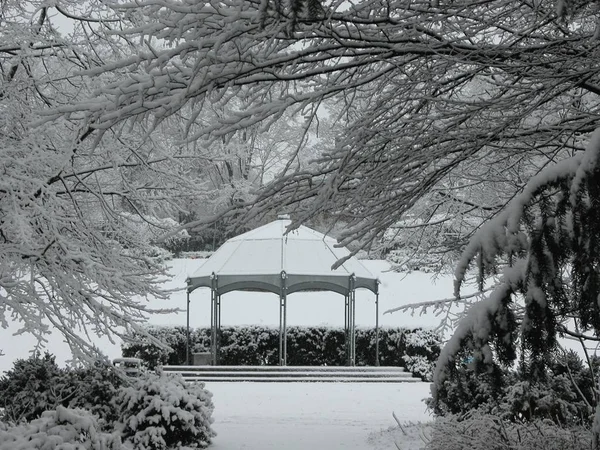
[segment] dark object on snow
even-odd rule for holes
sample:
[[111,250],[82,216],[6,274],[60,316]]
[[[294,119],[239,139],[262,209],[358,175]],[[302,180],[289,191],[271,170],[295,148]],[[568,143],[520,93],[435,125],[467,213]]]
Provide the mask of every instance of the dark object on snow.
[[135,377],[140,375],[143,371],[142,360],[138,358],[128,357],[123,358],[117,358],[113,360],[113,365],[118,368],[124,371],[127,376],[131,376]]

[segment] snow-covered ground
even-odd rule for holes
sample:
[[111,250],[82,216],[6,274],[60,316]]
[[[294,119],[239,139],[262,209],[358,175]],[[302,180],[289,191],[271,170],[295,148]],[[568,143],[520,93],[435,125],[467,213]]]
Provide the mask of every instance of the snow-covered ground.
[[[413,316],[401,313],[383,315],[384,311],[401,305],[450,297],[453,289],[451,276],[443,276],[433,280],[431,274],[418,272],[408,274],[389,272],[390,266],[386,261],[362,261],[372,273],[380,278],[380,326],[434,327],[440,320],[432,313]],[[259,324],[276,326],[279,320],[278,297],[267,293],[232,292],[222,296],[222,326]],[[288,296],[288,325],[319,325],[344,326],[344,298],[336,293],[318,292],[314,293],[296,293]],[[182,312],[165,315],[156,315],[149,317],[148,324],[186,325],[186,309],[185,279],[199,268],[204,260],[176,259],[168,262],[169,272],[174,277],[165,283],[165,289],[178,289],[172,293],[168,301],[150,300],[150,306],[157,308],[180,308]],[[15,324],[7,329],[0,329],[0,348],[6,356],[0,356],[0,373],[10,369],[15,359],[28,357],[36,341],[29,335],[13,336],[19,327]],[[210,325],[209,290],[201,287],[191,294],[191,327],[206,326]],[[356,317],[358,326],[375,326],[375,299],[373,294],[365,290],[357,290]],[[60,336],[56,333],[49,337],[46,348],[57,357],[57,363],[62,364],[70,358],[70,351]],[[107,339],[93,338],[94,342],[112,359],[120,356],[120,342],[112,343]]]
[[[207,383],[207,389],[213,392],[215,405],[214,427],[218,434],[211,448],[215,450],[338,450],[394,450],[396,440],[402,450],[418,450],[424,445],[419,433],[422,428],[414,424],[431,420],[422,400],[429,396],[429,384],[423,383]],[[392,416],[394,412],[405,430],[400,430]]]

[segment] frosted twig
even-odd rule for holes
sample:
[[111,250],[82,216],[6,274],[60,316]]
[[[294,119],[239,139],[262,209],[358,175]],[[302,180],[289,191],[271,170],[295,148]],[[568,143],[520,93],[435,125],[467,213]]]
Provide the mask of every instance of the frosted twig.
[[400,429],[403,433],[405,435],[407,435],[407,433],[399,420],[395,414],[395,412],[392,412],[392,415],[398,425]]
[[458,297],[454,297],[437,300],[414,303],[409,304],[387,310],[382,314],[390,314],[398,311],[402,312],[406,312],[408,310],[424,309],[425,308],[434,307],[438,308],[448,304],[459,303],[464,300],[476,297],[481,296],[485,293],[494,289],[489,288],[482,291],[478,291],[472,294],[467,295]]
[[419,434],[422,441],[426,444],[430,442],[431,440],[431,432],[430,432],[426,434],[425,430],[427,429],[423,426],[422,425],[419,429]]
[[[588,408],[589,411],[593,411],[594,409],[588,400],[582,392],[575,380],[569,364],[568,356],[567,352],[564,347],[560,346],[559,347],[563,354],[564,362],[564,366],[567,370],[568,375],[572,385],[574,389],[584,402]],[[590,363],[589,367],[592,368],[592,366]],[[593,382],[594,378],[591,378],[592,382]],[[593,371],[592,374],[593,376]]]

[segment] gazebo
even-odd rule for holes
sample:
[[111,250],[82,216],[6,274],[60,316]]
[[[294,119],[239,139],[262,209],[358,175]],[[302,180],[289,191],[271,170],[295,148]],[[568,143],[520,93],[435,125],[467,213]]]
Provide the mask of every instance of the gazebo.
[[211,288],[211,358],[213,366],[218,364],[219,336],[221,321],[221,296],[232,291],[251,291],[270,292],[279,296],[279,364],[285,367],[287,356],[286,334],[287,320],[287,295],[303,291],[330,291],[343,295],[345,300],[345,329],[347,356],[347,364],[353,366],[355,362],[355,290],[361,288],[367,289],[375,295],[376,365],[379,360],[378,281],[357,258],[351,257],[334,270],[332,266],[350,253],[346,248],[337,247],[335,239],[304,226],[287,233],[291,221],[288,216],[280,216],[277,220],[228,240],[187,280],[187,359],[189,365],[190,351],[189,327],[190,323],[190,294],[199,287]]

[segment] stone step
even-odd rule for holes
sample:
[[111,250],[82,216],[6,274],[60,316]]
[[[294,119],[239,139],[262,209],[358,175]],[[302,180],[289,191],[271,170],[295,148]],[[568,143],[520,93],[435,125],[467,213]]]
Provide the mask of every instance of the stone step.
[[421,382],[419,378],[399,377],[372,378],[366,377],[292,377],[294,376],[274,378],[266,377],[221,377],[199,376],[184,377],[186,381],[217,382],[305,382],[328,382],[347,383],[351,382],[358,383],[394,383]]
[[345,372],[378,373],[382,372],[387,373],[391,372],[394,373],[405,372],[404,367],[394,366],[219,366],[205,365],[199,366],[189,365],[182,365],[172,366],[163,366],[163,370],[168,371],[188,372],[223,371],[228,371],[233,372],[237,371],[252,372],[268,372],[272,371],[277,372],[281,371],[286,372],[304,372],[308,371],[319,372]]
[[[312,372],[300,373],[270,373],[266,374],[258,372],[238,372],[233,374],[229,372],[209,372],[197,373],[189,372],[187,373],[179,374],[184,378],[202,377],[219,378],[266,378],[270,379],[283,378],[334,378],[338,379],[343,378],[352,378],[357,379],[361,378],[376,379],[392,378],[401,379],[412,379],[411,374],[386,374],[368,375],[352,373],[344,374],[328,374],[326,375]],[[170,372],[174,373],[178,372]]]
[[179,374],[187,380],[192,381],[213,381],[292,382],[296,381],[303,382],[402,382],[421,381],[400,367],[339,367],[325,366],[321,367],[309,366],[204,366],[163,366],[161,371]]
[[373,373],[359,372],[344,372],[338,371],[324,372],[314,371],[296,372],[274,371],[263,372],[257,371],[223,371],[219,370],[207,371],[189,371],[165,370],[165,372],[178,373],[185,377],[190,376],[217,376],[245,376],[268,377],[273,377],[273,378],[290,376],[299,377],[313,376],[318,377],[346,377],[350,376],[357,377],[382,378],[393,376],[395,377],[408,378],[412,377],[411,373],[403,372]]

